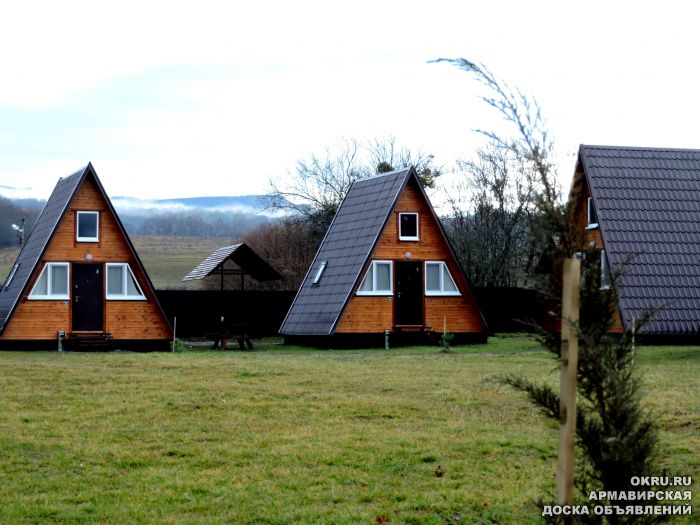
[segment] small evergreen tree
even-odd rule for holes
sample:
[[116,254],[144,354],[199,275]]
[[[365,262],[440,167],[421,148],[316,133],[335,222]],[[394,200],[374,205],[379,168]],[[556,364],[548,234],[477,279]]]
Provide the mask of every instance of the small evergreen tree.
[[[579,357],[577,375],[577,422],[576,426],[577,464],[575,483],[578,493],[576,500],[581,504],[590,504],[589,496],[592,491],[638,491],[631,484],[632,477],[660,475],[655,466],[657,455],[657,430],[650,413],[641,403],[641,383],[635,365],[635,352],[632,342],[632,334],[611,334],[617,318],[617,305],[613,286],[625,267],[613,271],[610,277],[613,284],[609,289],[601,289],[601,274],[600,253],[592,245],[583,255],[581,285],[580,317],[576,329],[579,339]],[[527,393],[530,399],[548,416],[559,421],[559,395],[551,386],[537,384],[521,376],[510,375],[503,378],[506,383]],[[645,523],[657,523],[664,520],[664,516],[636,515],[616,515],[597,516],[592,514],[575,517],[580,523],[601,523],[604,519],[613,524]],[[559,259],[554,262],[554,270],[543,295],[550,312],[560,312],[561,278]],[[556,321],[542,332],[542,343],[557,359],[560,355],[560,336]],[[618,505],[624,507],[635,502],[607,500],[595,500],[595,505]],[[636,325],[637,331],[647,319],[640,319]],[[561,323],[569,320],[556,319]]]

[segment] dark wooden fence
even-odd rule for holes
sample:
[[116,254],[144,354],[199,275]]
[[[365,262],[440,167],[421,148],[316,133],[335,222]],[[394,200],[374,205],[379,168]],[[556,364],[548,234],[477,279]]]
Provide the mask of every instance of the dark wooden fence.
[[177,336],[186,338],[195,337],[202,337],[217,330],[221,326],[219,318],[224,317],[226,324],[246,325],[249,334],[256,337],[276,335],[295,295],[294,291],[202,291],[180,290],[157,290],[157,296],[170,322],[177,316]]
[[487,288],[474,288],[473,292],[488,325],[491,333],[502,332],[534,332],[536,326],[543,326],[545,319],[545,312],[535,290],[522,288],[502,288],[491,287]]
[[[295,291],[222,291],[158,290],[157,295],[170,322],[177,316],[177,337],[202,337],[220,328],[220,318],[224,316],[226,324],[247,325],[250,334],[257,337],[277,335],[278,330],[295,296]],[[491,332],[528,332],[533,330],[533,324],[541,323],[544,317],[534,291],[520,288],[477,288],[473,291]]]

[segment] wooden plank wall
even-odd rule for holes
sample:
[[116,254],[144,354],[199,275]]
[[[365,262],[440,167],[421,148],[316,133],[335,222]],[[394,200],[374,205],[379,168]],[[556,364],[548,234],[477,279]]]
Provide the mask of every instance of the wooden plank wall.
[[[2,335],[1,339],[27,340],[56,338],[58,330],[71,331],[71,313],[70,302],[47,300],[28,300],[27,297],[46,262],[87,262],[86,255],[91,254],[93,263],[119,262],[129,264],[146,297],[147,301],[133,301],[105,300],[104,317],[104,330],[112,334],[115,339],[168,339],[172,337],[172,333],[157,304],[153,293],[146,284],[147,280],[140,270],[116,221],[96,185],[89,176],[80,188],[50,241],[43,258],[30,279],[29,283]],[[100,211],[99,243],[76,242],[76,211]]]
[[[382,260],[445,261],[462,295],[453,297],[424,297],[425,324],[436,331],[442,331],[445,318],[448,332],[484,333],[487,329],[467,282],[445,243],[436,220],[417,185],[411,180],[400,197],[369,260]],[[353,294],[339,320],[335,333],[376,333],[393,328],[394,306],[392,297],[357,296],[354,289]],[[398,214],[403,212],[419,212],[420,241],[398,241]],[[410,252],[410,258],[406,256],[406,252]]]

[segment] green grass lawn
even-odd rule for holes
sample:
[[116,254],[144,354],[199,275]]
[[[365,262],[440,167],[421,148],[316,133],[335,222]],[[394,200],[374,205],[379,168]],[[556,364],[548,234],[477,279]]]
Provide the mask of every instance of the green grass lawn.
[[[430,347],[359,351],[320,351],[262,343],[256,351],[196,351],[144,354],[119,352],[103,354],[0,352],[0,521],[6,523],[128,523],[373,524],[383,516],[390,523],[462,524],[471,523],[542,523],[535,501],[554,487],[558,427],[542,418],[520,394],[494,382],[492,377],[510,370],[555,383],[558,377],[552,360],[532,339],[502,337],[446,355]],[[672,473],[697,478],[700,474],[700,396],[696,388],[700,367],[700,347],[642,348],[638,357],[646,388],[646,402],[655,412],[662,427],[663,463]]]

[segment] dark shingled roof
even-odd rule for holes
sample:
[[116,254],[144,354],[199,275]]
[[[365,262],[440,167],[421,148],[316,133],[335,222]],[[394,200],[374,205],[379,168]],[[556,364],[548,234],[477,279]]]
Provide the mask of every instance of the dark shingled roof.
[[243,243],[233,245],[220,247],[182,279],[184,281],[197,280],[202,279],[220,270],[222,264],[230,260],[239,266],[244,273],[259,281],[276,280],[282,279],[281,275],[264,260],[257,255],[247,244]]
[[[62,217],[75,191],[79,186],[90,164],[72,175],[59,180],[30,233],[15,263],[17,269],[9,283],[5,282],[0,292],[0,334],[11,315],[35,267],[44,252],[55,229]],[[12,275],[11,271],[8,277]]]
[[[415,170],[410,168],[356,181],[352,184],[319,248],[314,260],[280,329],[282,335],[331,335],[350,295],[384,227],[402,190],[411,176],[416,177]],[[313,281],[323,261],[328,262],[319,283],[314,285]]]
[[641,332],[652,334],[700,334],[700,150],[610,147],[581,145],[579,154],[594,203],[608,261],[612,267],[622,264],[623,273],[615,285],[622,319],[626,330],[631,330],[633,316],[639,319],[649,309],[660,309]]
[[38,218],[0,291],[0,334],[3,331],[27,285],[30,278],[36,266],[40,261],[51,239],[56,228],[62,219],[70,203],[87,176],[91,176],[106,202],[130,249],[146,280],[148,287],[153,291],[153,285],[134,248],[121,222],[103,188],[91,163],[73,174],[59,180]]

